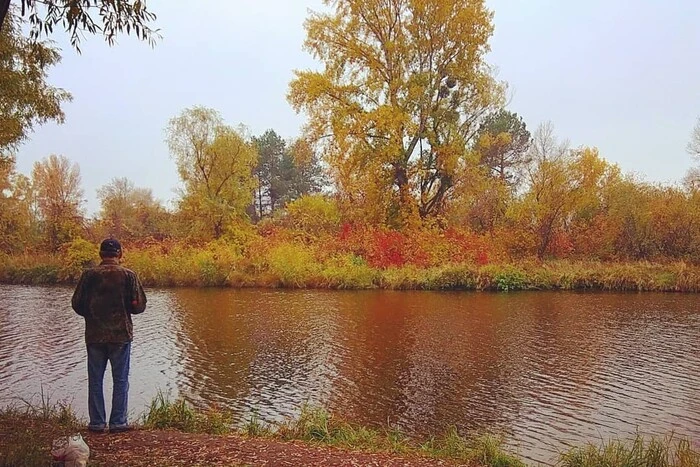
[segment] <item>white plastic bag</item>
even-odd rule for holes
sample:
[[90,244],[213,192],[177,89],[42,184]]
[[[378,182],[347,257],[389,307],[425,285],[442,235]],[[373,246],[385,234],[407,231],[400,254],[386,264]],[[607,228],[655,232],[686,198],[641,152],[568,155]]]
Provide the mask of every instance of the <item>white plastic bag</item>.
[[65,467],[86,467],[90,452],[89,448],[79,433],[59,438],[53,441],[51,453],[55,461],[63,461]]

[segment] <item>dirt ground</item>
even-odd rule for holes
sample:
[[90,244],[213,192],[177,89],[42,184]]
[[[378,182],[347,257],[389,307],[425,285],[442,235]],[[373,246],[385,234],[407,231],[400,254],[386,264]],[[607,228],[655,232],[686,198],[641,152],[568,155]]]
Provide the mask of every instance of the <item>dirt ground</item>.
[[417,457],[397,457],[389,454],[353,452],[335,448],[305,444],[298,442],[283,442],[274,440],[245,438],[233,435],[221,436],[190,434],[174,431],[155,431],[137,430],[119,434],[88,434],[85,438],[91,449],[91,461],[104,465],[150,466],[156,465],[169,466],[215,465],[278,466],[425,466],[456,465],[446,461]]
[[[414,456],[399,456],[383,453],[365,453],[299,442],[289,442],[260,438],[248,438],[237,435],[218,436],[201,434],[192,434],[169,430],[138,430],[117,434],[96,434],[81,430],[82,434],[91,451],[89,466],[449,466],[458,465],[451,461]],[[45,421],[0,417],[0,466],[21,465],[50,465],[50,451],[52,440],[75,432]]]

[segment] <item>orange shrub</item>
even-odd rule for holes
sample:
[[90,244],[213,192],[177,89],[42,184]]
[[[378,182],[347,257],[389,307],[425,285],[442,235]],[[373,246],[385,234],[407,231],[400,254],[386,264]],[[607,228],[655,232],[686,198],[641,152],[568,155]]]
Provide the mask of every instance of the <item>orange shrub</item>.
[[382,269],[406,266],[424,268],[446,264],[459,264],[464,263],[484,265],[490,261],[490,248],[487,239],[467,230],[451,229],[445,230],[434,228],[419,228],[403,231],[399,231],[381,227],[374,227],[359,225],[343,224],[335,242],[339,253],[351,253],[366,260],[371,267]]

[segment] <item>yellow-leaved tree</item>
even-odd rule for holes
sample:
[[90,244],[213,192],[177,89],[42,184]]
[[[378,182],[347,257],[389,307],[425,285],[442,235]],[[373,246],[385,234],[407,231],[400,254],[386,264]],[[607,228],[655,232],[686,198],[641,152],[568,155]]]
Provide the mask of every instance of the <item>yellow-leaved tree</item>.
[[167,128],[167,142],[171,153],[176,161],[179,173],[184,185],[180,208],[190,229],[190,234],[201,237],[219,238],[234,220],[246,217],[245,210],[252,203],[255,183],[252,172],[257,160],[257,153],[253,145],[244,139],[239,132],[224,124],[220,115],[215,110],[203,107],[193,107],[183,111],[180,116],[171,119]]
[[43,226],[46,245],[51,251],[55,251],[59,246],[80,236],[83,223],[83,191],[81,187],[80,169],[77,163],[71,164],[70,160],[63,155],[52,155],[34,163],[32,171],[32,184],[36,197],[41,222]]
[[24,175],[16,172],[14,156],[0,154],[0,252],[13,253],[34,245],[36,240],[35,236],[36,219],[32,210],[32,197],[31,181]]
[[492,15],[482,0],[447,1],[443,0],[325,0],[334,10],[329,13],[312,13],[306,23],[307,37],[304,47],[323,63],[323,71],[296,71],[287,97],[294,108],[307,114],[306,136],[317,144],[330,168],[339,192],[344,199],[363,207],[365,219],[400,224],[419,214],[423,217],[439,214],[470,160],[469,146],[484,115],[502,104],[503,86],[494,79],[492,71],[484,61],[492,28]]
[[113,235],[122,240],[129,241],[151,237],[158,237],[163,234],[163,228],[167,214],[160,201],[154,198],[151,189],[136,187],[133,182],[124,177],[115,177],[107,184],[97,189],[97,196],[101,205],[101,210],[99,214],[99,226],[103,231],[104,236]]

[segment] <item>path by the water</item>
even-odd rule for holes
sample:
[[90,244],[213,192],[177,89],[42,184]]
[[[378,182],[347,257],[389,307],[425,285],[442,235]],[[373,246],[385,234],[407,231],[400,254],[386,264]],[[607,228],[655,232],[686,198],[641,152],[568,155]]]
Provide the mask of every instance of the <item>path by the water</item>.
[[[372,466],[447,466],[462,465],[451,461],[414,456],[400,456],[384,453],[366,453],[300,442],[286,442],[262,438],[248,438],[237,435],[214,435],[185,433],[172,430],[147,430],[137,429],[129,432],[116,434],[97,434],[80,431],[90,449],[90,465],[143,467],[162,466]],[[33,417],[0,417],[0,465],[23,465],[41,461],[43,466],[49,463],[52,440],[74,433],[75,429],[66,428],[55,422]]]
[[103,465],[152,466],[156,465],[171,466],[213,465],[280,466],[443,466],[461,465],[448,461],[418,457],[400,457],[390,454],[354,452],[336,448],[310,445],[299,442],[283,442],[274,440],[245,438],[235,435],[219,436],[200,434],[191,434],[174,431],[154,431],[138,430],[117,435],[90,435],[85,438],[92,451],[91,460]]

